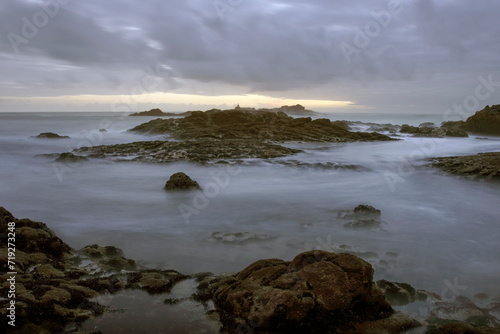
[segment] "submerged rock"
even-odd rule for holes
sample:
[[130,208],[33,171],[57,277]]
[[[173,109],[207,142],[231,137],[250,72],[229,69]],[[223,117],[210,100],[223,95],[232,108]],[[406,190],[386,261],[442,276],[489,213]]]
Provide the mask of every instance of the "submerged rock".
[[49,132],[43,132],[45,133],[40,133],[39,135],[35,136],[35,138],[39,138],[56,139],[64,139],[71,138],[68,136],[62,136],[55,133]]
[[76,155],[70,152],[64,152],[66,153],[61,153],[57,159],[55,159],[56,162],[67,163],[72,163],[85,161],[89,160],[85,157]]
[[[374,327],[381,331],[389,329],[377,321],[393,317],[395,312],[381,292],[372,281],[373,270],[370,264],[352,255],[343,253],[338,254],[315,250],[297,255],[291,262],[275,259],[260,260],[252,264],[236,275],[224,278],[208,287],[212,292],[214,304],[221,316],[221,321],[229,332],[245,328],[257,331],[288,331],[308,333],[316,329],[333,329],[340,333],[356,328],[356,333],[373,332]],[[403,315],[396,315],[400,318],[397,326],[399,331],[419,325],[412,319]],[[362,327],[365,322],[370,322],[370,326]]]
[[380,229],[381,225],[381,222],[377,220],[373,219],[359,219],[359,220],[352,222],[351,222],[344,224],[344,227],[348,229]]
[[194,190],[201,189],[201,188],[198,183],[190,178],[189,176],[182,172],[178,172],[178,173],[173,174],[170,178],[166,183],[164,188],[167,190]]
[[407,305],[418,300],[426,300],[426,295],[417,293],[417,290],[410,285],[405,283],[390,282],[385,280],[380,280],[375,283],[381,290],[389,301],[393,306]]

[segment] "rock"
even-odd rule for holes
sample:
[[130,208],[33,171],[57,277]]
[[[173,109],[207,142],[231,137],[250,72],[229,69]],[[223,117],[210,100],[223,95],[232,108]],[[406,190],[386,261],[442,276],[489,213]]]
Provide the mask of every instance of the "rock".
[[133,289],[137,288],[142,289],[146,291],[150,294],[158,294],[163,293],[170,292],[173,286],[180,281],[181,281],[189,277],[184,275],[183,275],[176,271],[172,270],[143,270],[143,271],[135,273],[128,274],[127,284],[128,282],[127,288],[131,288]]
[[47,278],[56,277],[64,277],[65,273],[62,271],[55,268],[50,264],[45,264],[36,268],[36,272],[40,275]]
[[52,303],[64,304],[70,300],[71,300],[71,295],[67,290],[58,288],[52,288],[45,293],[41,300],[42,305],[43,304]]
[[411,126],[407,124],[403,124],[400,130],[401,133],[408,133],[418,137],[443,137],[447,136],[452,137],[468,137],[467,132],[463,128],[463,121],[455,122],[449,121],[451,122],[443,122],[439,128],[436,127],[434,123],[427,122],[425,123],[421,123],[419,127]]
[[446,136],[455,137],[468,137],[468,133],[464,130],[464,123],[463,121],[459,121],[455,122],[450,121],[448,122],[443,122],[441,125],[441,129],[444,131]]
[[486,106],[483,110],[477,112],[472,116],[467,119],[463,127],[466,131],[474,133],[479,134],[491,135],[500,136],[500,105],[494,105],[490,107]]
[[155,108],[148,111],[145,111],[131,114],[130,116],[178,116],[187,116],[191,114],[192,113],[191,111],[180,113],[164,112],[160,109],[159,108]]
[[380,221],[372,219],[360,219],[354,222],[351,222],[344,224],[344,228],[351,229],[380,229],[381,223]]
[[55,133],[49,132],[43,132],[45,133],[40,133],[39,135],[35,136],[35,138],[39,138],[56,139],[64,139],[71,138],[68,136],[61,136]]
[[57,159],[55,159],[55,162],[68,163],[74,163],[88,160],[86,157],[80,156],[74,154],[69,152],[64,152],[66,153],[61,153]]
[[182,172],[178,172],[178,173],[173,174],[170,178],[166,183],[164,188],[167,190],[194,190],[201,189],[201,188],[198,183],[190,178],[189,176]]
[[139,113],[134,113],[128,116],[164,116],[166,115],[163,111],[158,108],[155,108],[148,111],[138,112]]
[[491,179],[496,179],[500,178],[500,152],[491,152],[487,153],[480,153],[476,155],[466,156],[458,156],[438,158],[428,159],[432,162],[432,166],[440,169],[446,172],[463,176]]
[[365,217],[368,216],[376,218],[380,218],[381,214],[381,211],[377,209],[370,205],[366,205],[362,204],[354,208],[354,214],[360,215]]
[[440,326],[436,326],[429,328],[426,332],[426,334],[500,334],[500,329],[482,326],[478,327],[466,323],[460,322],[454,322],[448,323]]
[[202,138],[225,139],[248,139],[264,141],[303,141],[312,142],[316,141],[325,142],[371,141],[376,140],[393,140],[392,138],[376,133],[351,132],[327,119],[312,120],[310,117],[294,118],[280,111],[275,113],[260,110],[210,110],[205,112],[194,112],[190,115],[181,119],[158,119],[140,125],[130,130],[136,132],[158,134],[170,134],[178,139],[197,139]]
[[221,159],[230,159],[257,158],[266,159],[286,156],[302,152],[301,150],[294,149],[260,141],[235,139],[219,140],[199,139],[201,140],[190,140],[181,142],[157,141],[148,141],[114,145],[105,145],[81,148],[75,151],[93,158],[110,158],[119,161],[136,161],[156,163],[166,163],[175,162],[183,160],[203,164],[210,162],[221,161]]
[[384,280],[380,280],[376,282],[376,283],[392,306],[400,306],[409,304],[418,300],[425,300],[425,296],[419,295],[417,291],[410,285],[405,283],[401,283],[391,282]]
[[[258,327],[258,331],[283,331],[308,332],[314,329],[332,329],[341,332],[364,322],[390,318],[395,313],[381,292],[372,281],[373,270],[370,264],[352,255],[343,253],[338,254],[315,250],[297,255],[291,262],[275,259],[260,260],[252,264],[236,275],[222,279],[211,286],[214,304],[226,329],[231,332],[245,326]],[[414,326],[415,322],[409,317],[398,326],[408,328]]]
[[422,128],[436,128],[436,124],[432,122],[425,122],[423,123],[422,123],[417,127]]
[[419,127],[411,126],[407,124],[403,124],[401,127],[400,132],[403,133],[416,134],[420,134],[421,132]]

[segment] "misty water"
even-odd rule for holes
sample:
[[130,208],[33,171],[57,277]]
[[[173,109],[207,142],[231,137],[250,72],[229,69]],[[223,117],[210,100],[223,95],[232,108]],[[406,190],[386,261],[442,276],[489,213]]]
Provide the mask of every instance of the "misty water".
[[[358,253],[374,266],[376,278],[410,283],[417,288],[440,293],[450,291],[450,283],[468,297],[480,292],[500,297],[498,281],[500,270],[500,183],[467,179],[445,174],[428,166],[425,159],[441,156],[464,155],[500,150],[500,137],[478,138],[424,138],[402,137],[400,141],[360,143],[286,143],[288,147],[300,148],[305,152],[288,157],[268,160],[244,160],[242,164],[204,166],[182,162],[167,164],[148,164],[94,159],[64,168],[53,163],[54,158],[35,156],[41,154],[66,152],[82,146],[121,143],[162,138],[129,133],[125,130],[154,118],[132,117],[109,113],[0,113],[0,204],[17,216],[44,222],[72,247],[78,249],[88,244],[113,245],[123,249],[127,257],[154,268],[174,269],[186,274],[201,272],[237,272],[258,259],[275,257],[289,260],[299,253],[311,249],[335,251],[347,250]],[[337,217],[346,210],[351,210],[359,204],[369,204],[382,211],[382,230],[350,230],[343,227],[346,221]],[[422,115],[326,114],[331,119],[346,119],[370,122],[418,125],[427,121],[441,123],[442,115]],[[170,175],[180,171],[187,173],[204,188],[204,192],[168,193],[162,188]],[[224,242],[211,237],[214,232],[255,234],[252,240],[240,241],[227,238]],[[30,138],[40,133],[49,131],[72,137],[58,140]]]

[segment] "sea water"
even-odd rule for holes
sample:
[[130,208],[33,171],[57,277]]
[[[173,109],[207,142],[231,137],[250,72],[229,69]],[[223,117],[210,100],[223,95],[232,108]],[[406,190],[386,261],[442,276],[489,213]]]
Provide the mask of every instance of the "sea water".
[[[0,204],[17,216],[44,222],[72,247],[78,249],[88,244],[113,245],[123,249],[127,257],[154,268],[174,269],[186,274],[208,271],[216,273],[239,271],[254,261],[264,258],[279,258],[290,260],[298,253],[312,249],[335,251],[347,250],[359,254],[374,266],[376,278],[410,283],[417,288],[440,293],[471,295],[481,292],[500,297],[498,281],[500,270],[500,186],[499,182],[471,180],[445,174],[428,166],[428,159],[433,157],[475,154],[479,152],[500,151],[500,138],[418,138],[403,136],[398,141],[359,143],[288,143],[287,146],[302,149],[303,153],[278,159],[262,160],[245,159],[242,164],[205,166],[184,162],[165,164],[147,164],[135,162],[117,162],[95,159],[73,165],[61,166],[54,162],[54,156],[37,156],[43,154],[67,152],[79,147],[157,139],[162,137],[134,134],[126,130],[155,118],[133,117],[110,113],[0,113]],[[383,225],[378,230],[352,230],[343,228],[346,221],[338,217],[360,204],[371,205],[381,210]],[[416,125],[428,121],[439,123],[439,115],[396,115],[371,115],[325,114],[327,118],[372,122]],[[183,171],[204,187],[202,192],[168,193],[162,188],[171,174]],[[48,131],[70,136],[70,139],[41,139],[31,137]],[[232,236],[237,232],[249,236],[245,241]],[[224,240],[212,237],[215,232],[226,236]]]

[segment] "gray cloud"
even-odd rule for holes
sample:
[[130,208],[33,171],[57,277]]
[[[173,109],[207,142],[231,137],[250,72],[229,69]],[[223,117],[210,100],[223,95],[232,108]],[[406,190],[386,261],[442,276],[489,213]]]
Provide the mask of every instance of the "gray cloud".
[[[218,83],[238,85],[248,92],[273,92],[285,95],[288,90],[304,90],[304,97],[327,98],[342,95],[345,99],[384,109],[384,96],[406,96],[407,100],[445,106],[454,94],[447,90],[458,89],[462,95],[473,89],[479,74],[500,73],[500,27],[495,14],[500,12],[500,3],[492,0],[472,3],[466,0],[402,0],[387,24],[376,23],[375,12],[390,11],[390,4],[398,0],[362,0],[354,2],[323,0],[312,1],[244,0],[230,2],[219,0],[226,5],[223,17],[215,9],[213,0],[166,1],[156,0],[138,1],[130,0],[86,1],[50,0],[53,4],[59,2],[68,4],[58,6],[57,12],[31,36],[23,36],[23,24],[42,18],[44,12],[38,1],[4,0],[0,8],[0,70],[6,80],[0,84],[4,95],[30,95],[35,88],[39,94],[61,95],[74,93],[125,94],[148,73],[146,69],[164,65],[171,68],[170,72],[156,73],[166,83],[160,88],[182,91],[181,82],[197,82],[214,84],[214,94]],[[397,92],[402,86],[412,90],[419,97],[407,96],[408,92]],[[439,103],[429,96],[434,90],[443,95]],[[342,45],[348,45],[356,50],[347,57]],[[374,95],[367,91],[374,87],[385,87]],[[13,34],[24,39],[13,47]],[[459,85],[448,86],[452,79]]]

